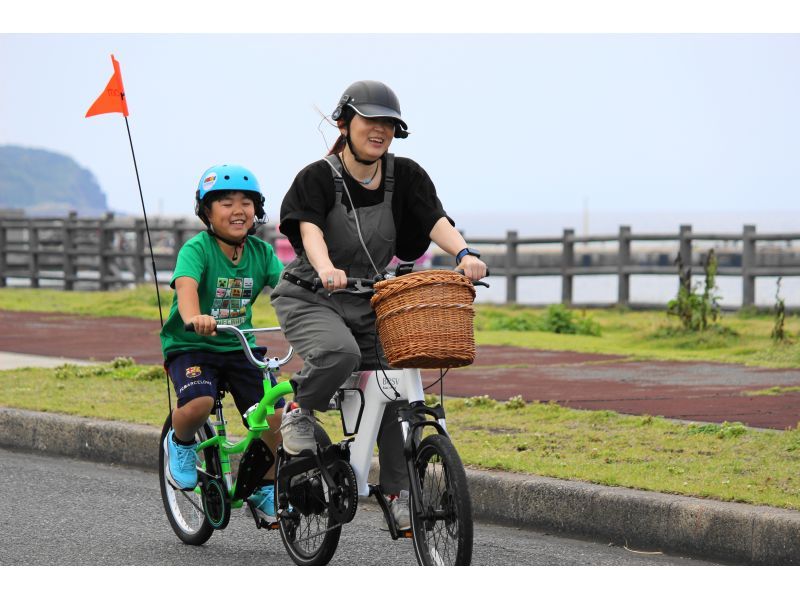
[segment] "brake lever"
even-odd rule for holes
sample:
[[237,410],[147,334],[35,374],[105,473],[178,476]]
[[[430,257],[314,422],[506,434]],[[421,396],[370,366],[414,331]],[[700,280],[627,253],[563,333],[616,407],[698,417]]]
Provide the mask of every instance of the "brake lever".
[[371,287],[362,285],[360,282],[356,282],[353,288],[347,288],[339,289],[332,291],[328,293],[329,296],[333,294],[345,293],[355,295],[359,295],[374,294],[375,290]]

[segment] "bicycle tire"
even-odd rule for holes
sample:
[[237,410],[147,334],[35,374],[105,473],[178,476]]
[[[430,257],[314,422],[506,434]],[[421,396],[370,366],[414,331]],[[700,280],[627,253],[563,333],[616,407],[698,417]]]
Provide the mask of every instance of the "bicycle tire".
[[[326,502],[323,510],[317,513],[312,511],[305,514],[300,510],[310,511],[305,505],[295,507],[289,499],[290,512],[286,515],[278,518],[281,539],[290,558],[298,565],[320,566],[329,563],[336,551],[341,533],[341,526],[333,519]],[[280,498],[284,493],[288,497],[293,488],[296,490],[302,476],[295,476],[290,480],[287,488],[279,473],[282,465],[287,459],[284,454],[279,454],[276,474],[276,513],[280,508]],[[332,442],[323,428],[315,421],[315,439],[321,447],[329,446]],[[308,484],[320,484],[321,476],[318,472],[315,476],[302,482]],[[316,486],[318,492],[323,486]]]
[[421,492],[419,513],[412,493],[410,499],[410,511],[415,555],[420,565],[428,566],[445,565],[469,565],[471,561],[473,541],[472,509],[465,471],[461,460],[450,439],[440,433],[424,437],[417,448],[413,470],[418,479]]
[[[166,419],[161,433],[159,447],[159,476],[162,500],[167,518],[175,534],[185,543],[191,545],[202,545],[209,539],[215,529],[209,522],[205,514],[203,497],[194,490],[180,490],[173,487],[168,481],[166,475],[167,460],[164,453],[164,440],[172,426],[170,414]],[[215,475],[220,475],[219,459],[214,449],[210,448],[204,451],[205,466],[207,471]],[[206,422],[198,431],[195,438],[198,442],[203,441],[215,436],[215,430]]]

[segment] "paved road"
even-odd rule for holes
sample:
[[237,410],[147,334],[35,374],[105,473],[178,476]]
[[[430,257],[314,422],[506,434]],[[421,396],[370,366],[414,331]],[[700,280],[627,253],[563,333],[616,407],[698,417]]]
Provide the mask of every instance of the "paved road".
[[[0,504],[4,505],[4,516],[0,518],[0,565],[292,565],[276,532],[258,531],[244,511],[235,512],[228,529],[214,534],[205,547],[184,546],[170,529],[162,509],[157,476],[151,472],[62,458],[0,450]],[[556,537],[515,528],[478,524],[475,530],[474,565],[707,565],[712,563],[672,556],[634,553],[622,547]],[[367,502],[362,505],[354,522],[345,527],[338,550],[331,564],[346,565],[416,565],[412,546],[408,540],[393,542],[386,532],[377,531],[383,519],[377,506]]]

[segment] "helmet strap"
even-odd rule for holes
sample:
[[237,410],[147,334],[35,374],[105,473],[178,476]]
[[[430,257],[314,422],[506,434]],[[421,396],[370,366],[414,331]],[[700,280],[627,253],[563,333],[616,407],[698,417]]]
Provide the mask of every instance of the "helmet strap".
[[346,136],[346,141],[347,145],[355,160],[360,163],[366,165],[372,165],[376,163],[380,158],[370,161],[365,160],[360,158],[354,148],[351,141],[350,132],[349,134],[349,127]]
[[[218,239],[228,246],[234,247],[234,252],[231,258],[232,261],[237,261],[239,257],[239,252],[244,246],[246,242],[246,237],[240,241],[228,239],[218,234],[209,226],[206,232],[212,237]],[[254,233],[255,229],[253,226],[247,233],[249,235]]]

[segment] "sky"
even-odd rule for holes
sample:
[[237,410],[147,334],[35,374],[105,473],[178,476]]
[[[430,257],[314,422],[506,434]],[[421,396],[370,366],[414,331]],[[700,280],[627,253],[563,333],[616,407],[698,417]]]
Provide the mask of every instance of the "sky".
[[111,53],[119,60],[130,111],[129,123],[148,213],[191,217],[194,193],[201,173],[214,163],[240,163],[255,171],[266,195],[269,220],[277,221],[281,199],[299,169],[324,155],[337,133],[314,108],[330,114],[343,90],[356,79],[382,79],[398,94],[411,137],[393,142],[391,151],[414,159],[429,173],[450,216],[473,232],[494,232],[511,228],[540,233],[569,224],[577,228],[616,227],[622,214],[635,214],[637,226],[654,229],[679,222],[709,222],[732,214],[731,228],[741,230],[740,213],[772,229],[788,230],[800,196],[800,35],[795,33],[277,33],[0,33],[0,143],[65,152],[94,174],[113,212],[137,214],[141,208],[124,118],[118,114],[83,117],[112,74]]

